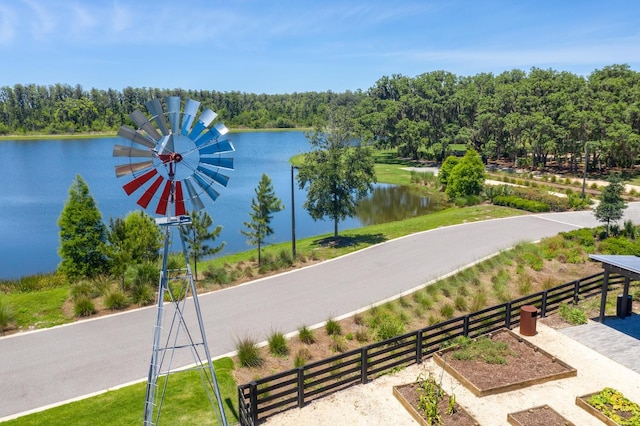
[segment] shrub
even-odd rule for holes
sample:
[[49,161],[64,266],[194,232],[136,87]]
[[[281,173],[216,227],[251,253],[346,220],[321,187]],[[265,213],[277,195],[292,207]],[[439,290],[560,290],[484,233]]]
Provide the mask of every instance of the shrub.
[[307,362],[308,361],[312,359],[312,355],[308,348],[300,348],[297,352],[294,359],[294,365],[296,368],[304,366]]
[[72,285],[70,289],[70,295],[73,300],[77,300],[81,298],[91,298],[99,296],[99,292],[95,288],[91,282],[87,280],[82,280]]
[[299,335],[299,340],[303,343],[308,344],[312,344],[315,342],[315,338],[312,330],[310,329],[306,326],[303,326],[298,329]]
[[155,298],[155,292],[150,286],[145,284],[146,285],[142,285],[136,286],[131,290],[131,298],[133,302],[142,306],[146,306],[154,302]]
[[452,318],[455,312],[454,306],[450,304],[444,304],[440,309],[440,313],[445,319],[449,319]]
[[463,311],[463,312],[467,310],[467,302],[464,296],[460,295],[456,297],[454,301],[455,307],[458,311]]
[[119,310],[127,308],[129,305],[129,301],[125,293],[120,290],[115,290],[110,292],[105,296],[104,303],[106,308],[114,310]]
[[236,349],[239,362],[241,366],[246,367],[258,367],[262,365],[264,361],[260,354],[260,351],[255,340],[247,337],[236,342]]
[[397,317],[391,314],[386,314],[381,316],[378,322],[375,327],[374,331],[376,336],[376,340],[381,341],[385,340],[401,335],[405,332],[405,327],[402,321]]
[[588,320],[585,312],[579,308],[574,306],[570,306],[566,303],[562,303],[559,308],[559,316],[568,322],[573,325],[586,324]]
[[515,196],[498,196],[493,199],[493,204],[498,205],[524,210],[537,213],[538,212],[546,212],[550,211],[550,206],[542,202],[535,201],[529,200]]
[[331,340],[330,347],[333,352],[337,352],[341,353],[345,352],[348,348],[347,343],[344,337],[339,335],[331,335]]
[[83,317],[92,315],[96,313],[96,309],[93,300],[86,296],[79,296],[74,302],[74,311],[75,315],[79,317]]
[[4,335],[5,331],[8,327],[15,319],[15,315],[12,308],[9,303],[4,300],[4,298],[0,298],[0,334]]
[[485,292],[483,291],[479,291],[473,295],[471,303],[471,311],[474,312],[478,311],[486,307],[487,303],[487,297]]
[[285,337],[283,333],[276,331],[271,334],[268,339],[269,350],[272,355],[279,356],[286,356],[289,350],[287,346],[287,342]]
[[369,341],[369,334],[367,329],[365,328],[358,328],[355,333],[355,339],[360,343],[365,343]]
[[340,323],[332,319],[328,319],[325,325],[325,327],[326,333],[330,336],[336,336],[341,335],[342,331],[342,329]]

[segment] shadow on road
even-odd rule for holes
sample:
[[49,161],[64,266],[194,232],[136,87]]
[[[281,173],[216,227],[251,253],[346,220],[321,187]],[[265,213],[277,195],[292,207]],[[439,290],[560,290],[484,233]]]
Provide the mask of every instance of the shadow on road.
[[337,238],[331,237],[316,240],[312,241],[314,245],[318,245],[324,247],[330,247],[339,248],[353,246],[361,244],[377,244],[386,241],[386,239],[382,233],[378,233],[376,234],[366,234],[349,237],[338,236]]

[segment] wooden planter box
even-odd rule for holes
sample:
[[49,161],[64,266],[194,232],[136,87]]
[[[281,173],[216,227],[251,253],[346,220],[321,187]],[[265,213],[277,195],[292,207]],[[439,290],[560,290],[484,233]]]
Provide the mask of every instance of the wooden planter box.
[[593,396],[600,392],[595,392],[582,396],[578,396],[575,401],[576,405],[583,409],[604,423],[609,426],[620,426],[619,424],[603,414],[601,411],[590,405],[587,401]]
[[[564,367],[564,371],[534,378],[495,386],[481,389],[458,371],[449,363],[445,362],[444,355],[457,349],[458,348],[452,347],[436,352],[433,356],[434,361],[448,373],[461,383],[475,395],[481,397],[511,391],[546,382],[576,376],[577,370],[533,344],[507,329],[502,329],[492,334],[503,333],[508,333],[521,344],[525,345],[533,351],[546,357],[553,362]],[[526,365],[521,365],[524,370]]]
[[[417,384],[411,383],[406,385],[393,386],[393,394],[419,425],[424,426],[430,426],[430,425],[414,405],[406,399],[402,390],[410,388],[415,388]],[[457,413],[465,417],[466,424],[471,424],[477,426],[481,425],[463,408],[458,404],[456,404],[457,409]],[[448,424],[459,424],[457,420],[452,420],[453,423]],[[448,423],[444,420],[445,416],[441,416],[443,419],[443,425]]]
[[[525,423],[521,422],[518,418],[522,414],[538,410],[548,410],[552,413],[552,417],[557,418],[557,423],[553,424],[561,424],[565,426],[575,426],[575,424],[566,419],[566,418],[552,408],[546,405],[534,407],[529,409],[514,413],[508,413],[507,418],[508,423],[514,426],[526,426],[532,423]],[[542,423],[538,422],[535,424],[542,426]]]

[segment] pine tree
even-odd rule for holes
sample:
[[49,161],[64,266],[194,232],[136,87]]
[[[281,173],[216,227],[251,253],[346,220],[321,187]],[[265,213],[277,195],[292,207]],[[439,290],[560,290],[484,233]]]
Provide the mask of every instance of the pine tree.
[[89,187],[79,174],[77,175],[69,190],[69,197],[58,220],[58,224],[60,228],[60,246],[58,251],[62,260],[58,270],[73,280],[84,278],[92,278],[106,271],[108,266],[108,260],[106,254],[106,228],[102,221],[101,213],[89,191]]
[[252,246],[257,246],[258,250],[258,265],[261,265],[261,250],[266,238],[275,233],[270,223],[273,217],[273,213],[281,211],[284,207],[280,199],[275,194],[271,179],[265,174],[263,174],[258,186],[255,190],[256,197],[252,199],[250,216],[251,222],[244,222],[245,229],[240,232],[247,237],[247,243]]
[[605,234],[608,238],[610,224],[612,221],[616,222],[621,219],[623,215],[623,211],[627,206],[621,195],[624,189],[624,186],[621,178],[617,175],[611,175],[609,179],[609,185],[603,189],[600,198],[600,202],[594,210],[594,215],[598,221],[605,223]]

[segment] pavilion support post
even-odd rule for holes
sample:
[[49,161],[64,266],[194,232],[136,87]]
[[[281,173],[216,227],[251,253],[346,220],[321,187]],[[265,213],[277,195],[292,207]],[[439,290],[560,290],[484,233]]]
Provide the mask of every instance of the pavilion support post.
[[601,301],[600,309],[599,322],[604,323],[604,318],[606,306],[606,302],[608,286],[609,276],[609,271],[605,268],[604,272],[602,288]]

